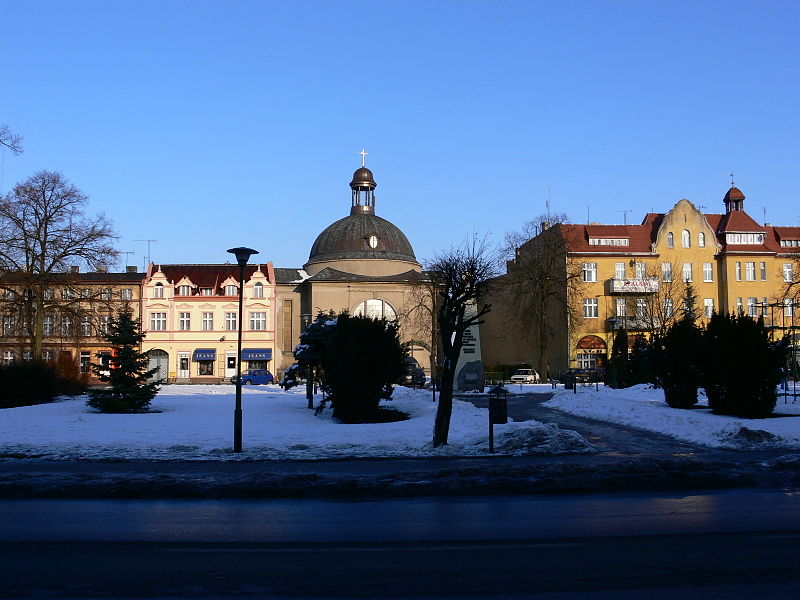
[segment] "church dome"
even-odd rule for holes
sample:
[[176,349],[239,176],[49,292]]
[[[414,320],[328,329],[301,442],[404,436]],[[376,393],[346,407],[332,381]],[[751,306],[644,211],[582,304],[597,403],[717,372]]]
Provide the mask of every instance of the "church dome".
[[408,240],[401,230],[390,222],[373,214],[356,213],[350,215],[331,224],[317,237],[311,249],[308,263],[354,259],[377,259],[416,262],[413,250]]
[[374,189],[377,185],[371,170],[365,167],[361,167],[355,171],[350,184],[351,189],[356,189],[360,188],[365,189]]

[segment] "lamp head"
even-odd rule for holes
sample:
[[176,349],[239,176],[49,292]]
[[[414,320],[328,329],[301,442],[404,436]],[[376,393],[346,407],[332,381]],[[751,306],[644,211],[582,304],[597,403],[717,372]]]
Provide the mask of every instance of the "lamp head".
[[250,248],[244,247],[238,247],[227,250],[227,252],[234,254],[236,257],[237,263],[241,266],[245,266],[250,258],[253,254],[258,254],[258,251]]

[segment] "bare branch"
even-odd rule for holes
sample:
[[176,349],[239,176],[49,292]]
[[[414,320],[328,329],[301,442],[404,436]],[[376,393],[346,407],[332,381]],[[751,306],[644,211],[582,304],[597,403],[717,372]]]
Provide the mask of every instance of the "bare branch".
[[23,153],[22,141],[23,139],[20,135],[13,133],[7,124],[0,124],[0,145],[10,149],[13,154],[18,155]]

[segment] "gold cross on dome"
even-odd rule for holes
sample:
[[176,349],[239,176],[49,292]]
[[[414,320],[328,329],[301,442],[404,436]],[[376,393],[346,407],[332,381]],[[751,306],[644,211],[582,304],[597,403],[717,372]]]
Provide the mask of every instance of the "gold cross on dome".
[[361,149],[363,150],[359,153],[362,157],[362,167],[366,167],[365,166],[366,155],[369,153],[364,150],[366,149]]

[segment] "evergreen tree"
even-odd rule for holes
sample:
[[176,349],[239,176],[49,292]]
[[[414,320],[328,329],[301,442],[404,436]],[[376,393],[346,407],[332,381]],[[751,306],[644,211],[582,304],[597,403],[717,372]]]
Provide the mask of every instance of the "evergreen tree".
[[654,383],[655,379],[652,348],[646,337],[641,334],[637,334],[634,338],[632,350],[629,360],[630,372],[630,384],[633,385],[645,383]]
[[683,300],[683,313],[682,318],[685,320],[689,320],[692,324],[696,323],[699,315],[698,313],[697,298],[695,290],[691,283],[687,281],[685,284],[685,290]]
[[626,329],[619,329],[615,335],[610,360],[608,382],[610,387],[615,388],[624,388],[631,386],[630,377],[630,367],[628,351],[629,339]]
[[399,327],[396,322],[341,313],[338,317],[322,353],[320,362],[325,374],[326,388],[330,393],[334,417],[349,423],[370,421],[375,417],[381,398],[386,397],[392,386],[405,371],[404,360],[407,354],[405,345],[400,342]]
[[125,413],[140,412],[146,410],[159,388],[158,383],[148,381],[159,369],[147,370],[149,360],[146,354],[140,352],[141,344],[144,335],[141,331],[140,322],[130,312],[124,311],[116,318],[111,320],[108,333],[103,336],[113,349],[109,365],[96,364],[91,366],[102,382],[110,384],[108,388],[91,390],[88,405],[106,413]]
[[787,343],[783,342],[776,344],[770,343],[762,318],[757,321],[748,316],[731,316],[714,314],[703,336],[704,360],[703,385],[713,412],[745,418],[762,418],[771,414],[777,401],[777,386],[782,378],[781,368],[785,364]]
[[697,390],[700,384],[700,372],[699,368],[701,333],[694,321],[691,310],[687,307],[684,317],[670,327],[660,343],[657,371],[664,391],[666,404],[674,408],[689,408],[697,404]]

